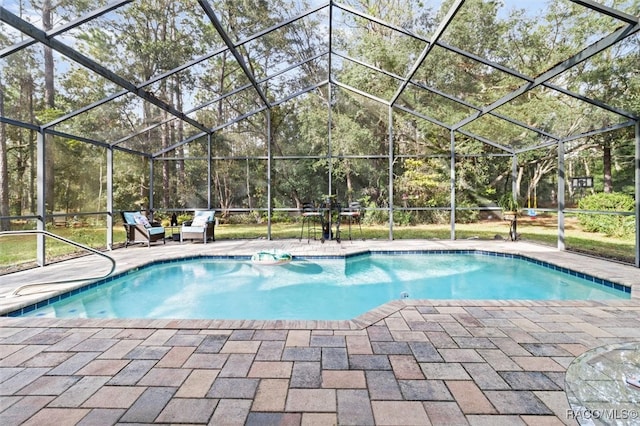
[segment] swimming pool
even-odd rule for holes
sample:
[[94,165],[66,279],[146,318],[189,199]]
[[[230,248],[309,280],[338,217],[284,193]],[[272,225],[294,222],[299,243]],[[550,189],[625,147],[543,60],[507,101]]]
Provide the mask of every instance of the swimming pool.
[[23,316],[105,318],[293,319],[337,320],[354,318],[389,301],[405,298],[417,299],[568,300],[630,299],[629,289],[619,285],[574,273],[569,274],[519,256],[472,252],[468,253],[370,253],[344,257],[295,259],[287,265],[273,266],[253,265],[248,258],[227,258],[201,257],[184,260],[158,263],[123,274],[114,280],[92,285],[90,289],[56,297],[36,309],[23,309]]

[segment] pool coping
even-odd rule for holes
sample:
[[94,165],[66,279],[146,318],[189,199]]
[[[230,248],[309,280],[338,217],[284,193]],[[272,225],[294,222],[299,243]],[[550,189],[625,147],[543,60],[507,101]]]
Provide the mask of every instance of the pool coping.
[[324,330],[359,331],[382,322],[407,308],[429,307],[456,310],[461,308],[484,307],[506,308],[539,307],[572,307],[582,309],[613,308],[637,310],[638,305],[633,299],[597,301],[589,300],[500,300],[406,299],[388,302],[352,320],[232,320],[210,319],[141,319],[97,318],[64,318],[7,316],[0,318],[4,325],[45,328],[49,327],[82,328],[125,329],[129,328],[144,329],[218,330]]
[[[630,298],[619,300],[623,302],[636,299],[635,286],[622,284],[590,274],[580,272],[523,254],[481,249],[395,249],[391,250],[361,249],[342,254],[316,255],[293,255],[294,259],[345,259],[366,255],[429,254],[466,254],[518,259],[589,281],[599,285],[629,294]],[[24,314],[110,282],[125,276],[156,265],[173,263],[201,259],[223,259],[250,260],[252,256],[240,254],[228,255],[198,254],[155,260],[151,260],[101,279],[78,283],[60,290],[38,300],[11,307],[0,308],[0,317],[20,318]],[[217,325],[213,328],[255,328],[257,323],[266,322],[271,327],[295,328],[301,322],[306,324],[304,328],[312,324],[314,328],[350,329],[360,329],[368,326],[407,306],[411,306],[413,300],[425,302],[425,299],[391,301],[377,307],[351,320],[231,320],[209,319],[198,320],[184,319],[170,319],[170,321],[214,321]],[[572,300],[553,300],[501,299],[498,301],[529,302],[527,303],[560,301],[565,302]],[[429,303],[445,301],[461,302],[459,299],[427,299]],[[78,318],[78,320],[115,320],[107,318]],[[485,304],[494,300],[473,299],[474,304],[481,302]],[[139,321],[149,321],[153,323],[161,320],[135,319]],[[590,300],[575,299],[580,302],[590,302]],[[130,321],[134,319],[115,319],[116,320]],[[607,301],[620,302],[616,299]]]

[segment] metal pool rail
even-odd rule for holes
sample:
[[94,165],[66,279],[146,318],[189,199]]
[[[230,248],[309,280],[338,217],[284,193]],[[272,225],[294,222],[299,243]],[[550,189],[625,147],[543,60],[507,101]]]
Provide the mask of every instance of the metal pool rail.
[[[62,284],[84,281],[103,279],[109,277],[116,270],[116,263],[113,258],[93,248],[86,246],[44,230],[23,230],[19,231],[6,231],[0,232],[0,237],[7,235],[17,235],[40,234],[47,236],[98,255],[108,259],[111,263],[111,268],[107,274],[99,276],[82,278],[43,282],[25,284],[18,287],[6,295],[0,297],[14,297],[21,296],[20,293],[24,289],[32,287],[49,285]],[[42,292],[52,291],[50,289]]]

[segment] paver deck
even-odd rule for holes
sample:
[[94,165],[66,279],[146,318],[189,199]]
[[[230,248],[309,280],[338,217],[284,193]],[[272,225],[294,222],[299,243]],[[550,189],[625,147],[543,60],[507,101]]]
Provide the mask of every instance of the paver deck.
[[[352,321],[268,321],[0,318],[0,423],[4,425],[144,424],[351,425],[544,425],[577,423],[564,391],[564,373],[572,361],[587,350],[611,343],[640,341],[639,272],[635,268],[525,243],[464,241],[361,241],[334,243],[259,240],[124,248],[112,252],[120,271],[158,258],[189,256],[197,254],[249,254],[264,248],[280,248],[296,254],[344,254],[361,250],[478,249],[520,253],[635,287],[631,301],[457,301],[396,300]],[[2,277],[1,293],[24,283],[65,276],[89,272],[94,275],[105,261],[89,257]],[[39,296],[0,299],[0,309],[6,312]]]

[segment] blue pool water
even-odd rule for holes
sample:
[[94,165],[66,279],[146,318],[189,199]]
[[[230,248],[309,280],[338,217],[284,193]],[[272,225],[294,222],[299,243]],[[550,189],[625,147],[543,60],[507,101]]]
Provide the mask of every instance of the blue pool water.
[[276,266],[254,265],[248,260],[206,258],[159,264],[130,273],[112,281],[30,312],[26,316],[106,318],[192,318],[215,319],[351,319],[387,302],[407,297],[413,299],[527,299],[534,300],[567,299],[628,299],[630,294],[521,259],[496,257],[478,254],[405,254],[399,255],[367,254],[344,258],[295,260],[288,264]]

